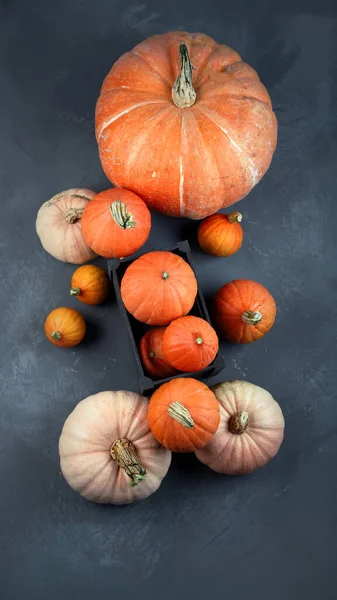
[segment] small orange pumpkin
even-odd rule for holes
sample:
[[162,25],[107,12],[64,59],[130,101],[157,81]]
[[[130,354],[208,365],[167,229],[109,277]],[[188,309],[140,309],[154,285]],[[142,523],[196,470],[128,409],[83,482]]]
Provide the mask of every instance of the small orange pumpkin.
[[152,432],[156,439],[164,446],[174,452],[192,452],[205,446],[217,430],[220,420],[219,405],[213,392],[203,383],[191,378],[176,378],[160,386],[154,393],[150,401],[148,411],[148,421]]
[[121,294],[125,307],[137,320],[152,325],[166,325],[176,318],[186,315],[191,309],[194,303],[197,292],[197,281],[192,269],[179,255],[167,251],[154,251],[144,255],[132,262],[125,272],[121,284]]
[[163,336],[166,329],[158,327],[152,329],[145,333],[140,342],[139,349],[140,356],[144,367],[148,374],[155,377],[165,378],[174,375],[177,371],[167,360],[164,355],[162,347]]
[[93,265],[85,265],[78,268],[74,273],[72,277],[71,284],[70,295],[75,296],[82,302],[86,304],[94,305],[102,303],[107,297],[109,293],[109,280],[105,271],[100,267]]
[[213,321],[220,336],[233,343],[240,343],[244,344],[253,342],[264,336],[270,329],[275,321],[276,313],[276,307],[275,300],[265,287],[258,283],[250,280],[242,279],[238,279],[226,284],[218,290],[213,299],[212,310]]
[[140,197],[128,190],[112,188],[97,194],[84,210],[81,223],[83,235],[88,245],[98,254],[106,258],[120,258],[131,255],[141,247],[147,240],[151,227],[151,217],[149,209]]
[[169,363],[179,370],[189,372],[198,371],[208,366],[214,359],[218,351],[219,344],[217,335],[215,331],[208,322],[201,318],[193,316],[186,316],[173,321],[166,329],[163,336],[163,348],[164,354]]
[[65,307],[60,307],[53,310],[47,317],[44,326],[46,336],[51,343],[60,347],[73,347],[80,343],[84,337],[86,332],[86,324],[82,315],[77,311],[71,308]]
[[237,252],[242,245],[243,237],[243,232],[241,224],[242,216],[240,212],[233,212],[227,215],[219,213],[206,218],[200,223],[198,230],[198,242],[203,251],[209,254],[220,257],[229,256]]

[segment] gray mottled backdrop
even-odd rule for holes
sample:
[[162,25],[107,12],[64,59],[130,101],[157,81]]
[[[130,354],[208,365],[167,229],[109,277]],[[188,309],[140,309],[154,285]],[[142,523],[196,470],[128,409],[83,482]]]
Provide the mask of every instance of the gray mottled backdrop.
[[[135,593],[149,600],[193,597],[198,600],[219,596],[234,600],[244,600],[249,595],[270,600],[331,600],[336,597],[336,514],[337,492],[336,470],[337,430],[336,378],[337,58],[337,5],[334,1],[286,0],[280,3],[247,0],[202,2],[150,0],[144,5],[117,0],[1,1],[0,51],[1,79],[1,181],[0,194],[1,254],[0,457],[1,479],[0,508],[0,595],[2,600],[80,598],[131,598]],[[153,215],[153,228],[145,249],[174,245],[177,240],[189,238],[200,283],[207,300],[224,283],[234,278],[252,278],[264,284],[277,299],[278,315],[274,328],[262,341],[247,347],[221,345],[228,364],[224,377],[246,379],[267,388],[278,400],[286,417],[285,440],[278,457],[262,470],[242,479],[217,476],[190,456],[175,457],[171,469],[159,492],[143,503],[124,508],[104,507],[87,503],[69,489],[60,474],[57,445],[63,422],[80,398],[105,389],[137,389],[137,372],[123,325],[113,301],[102,307],[80,307],[90,326],[87,342],[65,352],[50,345],[43,336],[45,314],[58,305],[78,306],[67,294],[73,266],[57,262],[42,250],[35,232],[35,217],[40,204],[57,192],[78,185],[100,190],[109,187],[99,163],[93,127],[94,108],[102,80],[115,60],[144,37],[171,29],[202,31],[235,48],[257,71],[270,92],[279,123],[279,143],[272,166],[263,180],[238,207],[243,212],[245,237],[242,249],[233,257],[224,260],[204,256],[196,245],[196,223]]]

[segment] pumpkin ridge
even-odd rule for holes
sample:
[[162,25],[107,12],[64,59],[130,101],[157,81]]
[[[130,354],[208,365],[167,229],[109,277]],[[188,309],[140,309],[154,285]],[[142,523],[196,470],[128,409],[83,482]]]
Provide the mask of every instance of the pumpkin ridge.
[[133,139],[133,146],[131,151],[126,162],[126,179],[129,183],[130,179],[130,173],[137,158],[140,152],[144,150],[144,145],[148,142],[148,138],[153,132],[156,127],[160,126],[161,122],[165,120],[168,115],[164,115],[159,121],[157,119],[152,126],[148,127],[144,131],[144,126],[147,122],[161,114],[166,111],[171,112],[175,108],[169,105],[160,110],[156,114],[152,114],[142,121],[142,126],[139,132]]
[[103,133],[110,125],[123,116],[134,110],[135,110],[144,106],[148,106],[154,104],[161,104],[165,101],[161,100],[157,100],[159,101],[151,101],[141,102],[134,105],[124,110],[118,114],[108,120],[108,121],[104,122],[99,133],[97,137],[98,143]]
[[135,47],[131,52],[131,54],[133,54],[142,60],[146,64],[150,67],[151,71],[152,71],[162,79],[169,87],[170,88],[172,87],[174,82],[169,81],[166,76],[164,76],[154,63],[152,63],[146,58],[141,54],[137,53]]
[[[239,144],[232,136],[225,127],[221,126],[213,117],[207,113],[210,112],[214,113],[220,117],[223,122],[227,123],[225,118],[219,113],[212,109],[206,108],[206,113],[199,105],[198,110],[215,125],[222,131],[239,153],[239,155],[245,162],[251,175],[252,183],[253,188],[259,180],[259,174],[252,159],[248,154],[248,149],[246,149],[246,155],[245,153]],[[244,169],[241,163],[241,169],[244,173]]]
[[215,167],[216,171],[216,177],[212,177],[222,184],[221,185],[223,191],[225,187],[225,182],[223,178],[220,174],[220,171],[218,162],[217,153],[215,152],[215,148],[213,144],[209,144],[205,135],[206,132],[203,132],[200,128],[198,124],[196,119],[195,118],[196,126],[197,126],[204,144],[204,148],[207,148],[208,153],[213,159],[213,166]]
[[[273,113],[272,105],[254,96],[243,94],[242,95],[233,93],[227,91],[222,94],[213,94],[208,95],[206,94],[200,102],[200,104],[204,103],[207,104],[210,99],[218,98],[224,96],[230,101],[231,99],[246,100],[252,102],[256,102],[262,105],[263,108],[268,110],[272,115]],[[220,84],[218,85],[219,89],[224,87]],[[261,85],[263,85],[262,83],[261,81]]]

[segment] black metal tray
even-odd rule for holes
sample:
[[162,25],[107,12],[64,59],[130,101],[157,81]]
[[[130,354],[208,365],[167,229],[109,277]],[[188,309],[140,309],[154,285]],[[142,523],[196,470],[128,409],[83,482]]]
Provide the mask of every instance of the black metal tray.
[[[120,287],[122,278],[128,266],[137,258],[142,254],[137,254],[132,258],[108,260],[108,269],[109,277],[113,285],[115,294],[119,308],[123,316],[138,367],[139,373],[139,385],[141,394],[150,395],[158,387],[164,383],[178,377],[192,377],[196,379],[204,379],[216,375],[221,372],[225,366],[225,362],[222,355],[218,354],[212,363],[206,368],[196,372],[180,372],[176,375],[164,379],[156,378],[152,379],[144,371],[140,356],[138,350],[138,345],[142,337],[151,327],[135,319],[132,315],[127,312],[121,297]],[[198,291],[194,305],[189,314],[205,319],[209,323],[211,323],[205,301],[198,284]],[[188,241],[178,242],[175,248],[168,250],[182,257],[190,266],[195,274],[191,256],[190,247]]]

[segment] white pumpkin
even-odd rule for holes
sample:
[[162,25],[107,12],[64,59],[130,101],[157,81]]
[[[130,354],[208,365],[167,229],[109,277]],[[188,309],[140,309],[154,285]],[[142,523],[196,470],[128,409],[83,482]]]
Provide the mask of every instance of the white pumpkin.
[[66,420],[59,441],[60,462],[62,473],[70,486],[88,500],[101,503],[126,504],[148,497],[158,489],[169,468],[171,460],[171,452],[159,444],[150,431],[147,418],[148,400],[136,393],[125,391],[105,391],[89,397],[80,402]]
[[211,388],[220,404],[220,424],[217,431],[206,446],[195,453],[198,459],[217,472],[225,474],[247,474],[267,464],[277,453],[283,440],[284,430],[284,418],[280,407],[268,391],[258,386],[245,381],[222,382]]
[[76,264],[82,264],[94,259],[97,255],[89,247],[85,241],[82,233],[81,224],[81,220],[84,209],[88,203],[96,194],[92,191],[88,189],[74,188],[55,195],[41,206],[38,212],[36,222],[36,230],[44,249],[55,258],[61,261]]

